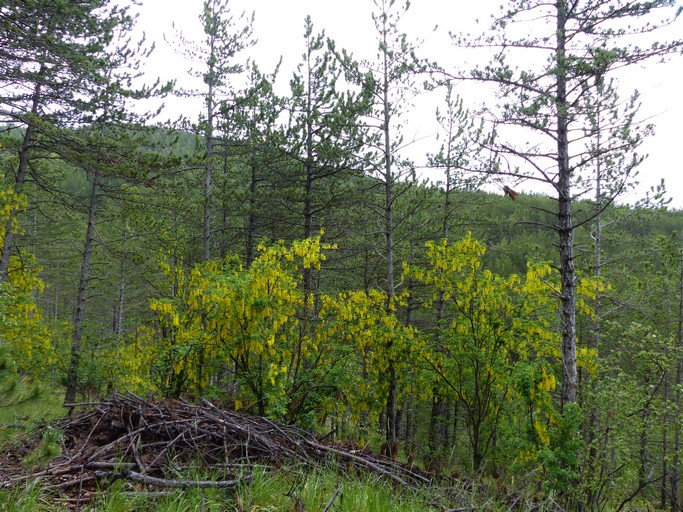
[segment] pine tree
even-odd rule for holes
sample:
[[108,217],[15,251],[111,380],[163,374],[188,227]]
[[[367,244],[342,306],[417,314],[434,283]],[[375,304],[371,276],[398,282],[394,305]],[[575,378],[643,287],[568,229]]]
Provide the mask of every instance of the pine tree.
[[[370,137],[367,147],[372,155],[367,165],[368,172],[383,193],[373,196],[378,200],[368,206],[381,216],[383,247],[381,251],[386,268],[384,286],[388,312],[393,308],[396,292],[396,230],[399,223],[409,217],[396,218],[396,203],[406,191],[416,183],[413,163],[400,155],[406,144],[403,138],[401,117],[418,91],[416,84],[419,74],[425,71],[427,65],[416,56],[417,44],[409,42],[406,34],[400,32],[400,22],[410,6],[409,1],[397,8],[395,0],[375,0],[375,11],[372,15],[377,39],[377,54],[375,60],[357,63],[343,51],[341,58],[350,79],[368,89],[372,96],[373,110],[369,116],[368,132]],[[386,422],[384,426],[388,446],[396,446],[398,416],[397,412],[398,402],[397,376],[394,364],[390,361],[387,370],[388,391],[386,403]],[[387,352],[391,353],[391,347],[387,347]]]
[[[175,35],[180,45],[179,52],[192,62],[200,62],[203,69],[190,71],[190,75],[201,78],[204,85],[196,90],[178,90],[179,95],[201,97],[204,101],[204,111],[196,128],[203,137],[203,147],[205,151],[203,158],[203,229],[202,244],[204,261],[209,260],[211,256],[212,185],[214,180],[215,151],[218,140],[217,127],[221,111],[226,112],[234,108],[237,95],[231,77],[243,73],[247,66],[236,59],[240,53],[256,43],[252,36],[253,16],[246,18],[243,12],[236,20],[231,11],[230,0],[204,0],[202,13],[199,17],[204,33],[203,40],[196,42],[186,39],[179,33]],[[223,134],[223,144],[227,144],[231,134]]]
[[[20,193],[28,180],[41,183],[41,176],[36,174],[36,165],[30,176],[30,162],[42,158],[53,158],[61,142],[60,128],[78,125],[88,121],[88,102],[93,100],[92,91],[105,80],[106,63],[102,59],[104,48],[112,41],[115,29],[128,18],[125,10],[113,5],[107,0],[83,2],[55,2],[47,0],[28,2],[9,0],[0,9],[0,57],[2,64],[0,71],[0,123],[11,129],[21,129],[21,137],[16,140],[15,150],[19,156],[16,171],[8,183]],[[0,279],[7,279],[10,255],[15,239],[9,228],[0,252]],[[15,211],[7,226],[13,223]]]
[[[362,148],[364,135],[360,127],[360,116],[368,111],[368,99],[354,91],[340,92],[337,82],[342,76],[342,70],[333,54],[326,46],[324,31],[315,35],[310,16],[305,19],[304,35],[306,47],[302,60],[290,81],[291,95],[287,105],[290,117],[285,133],[285,153],[294,160],[293,172],[284,177],[296,187],[295,196],[302,206],[303,227],[302,234],[303,239],[314,237],[324,227],[320,219],[324,215],[327,220],[333,218],[332,209],[340,207],[348,199],[343,191],[347,180],[360,173],[362,159],[359,154]],[[306,271],[304,277],[304,289],[307,296],[312,290],[312,271]]]
[[[598,151],[602,161],[623,162],[620,166],[614,165],[603,178],[603,190],[611,190],[611,196],[602,198],[603,209],[623,191],[641,158],[634,152],[650,128],[636,123],[637,95],[627,101],[606,106],[601,102],[603,121],[598,128],[590,119],[595,119],[596,107],[586,99],[593,97],[596,88],[610,83],[607,79],[619,69],[672,53],[681,47],[682,41],[648,43],[648,36],[669,22],[652,21],[658,10],[672,6],[672,1],[637,2],[626,0],[601,1],[597,0],[572,1],[560,0],[551,4],[539,1],[511,0],[494,21],[493,32],[474,42],[456,38],[458,44],[496,49],[492,63],[475,69],[470,78],[497,85],[499,105],[483,108],[498,135],[489,148],[504,160],[496,174],[520,181],[529,180],[545,184],[556,197],[557,211],[547,213],[555,218],[549,226],[558,234],[559,263],[562,279],[560,293],[560,330],[562,338],[562,401],[564,405],[577,400],[575,231],[578,227],[591,221],[596,212],[576,217],[574,202],[593,186],[584,173],[597,154],[590,147],[598,132],[602,134]],[[517,28],[525,19],[529,29],[520,36]]]
[[158,81],[150,86],[135,87],[134,82],[140,75],[138,71],[140,60],[149,57],[153,49],[139,42],[134,48],[129,38],[134,24],[134,18],[126,14],[115,28],[111,45],[102,50],[103,80],[87,91],[91,99],[84,107],[86,125],[78,129],[64,132],[60,155],[65,161],[84,172],[89,178],[89,198],[87,202],[86,224],[76,296],[74,303],[73,326],[71,338],[71,356],[67,371],[65,403],[74,402],[77,393],[84,332],[85,312],[92,273],[94,252],[97,241],[97,220],[103,202],[107,196],[108,182],[113,178],[126,182],[141,184],[146,183],[153,168],[159,167],[159,156],[145,152],[142,141],[145,136],[144,125],[150,114],[135,114],[129,109],[131,101],[147,99],[153,95],[164,95],[172,88],[170,83],[160,87]]

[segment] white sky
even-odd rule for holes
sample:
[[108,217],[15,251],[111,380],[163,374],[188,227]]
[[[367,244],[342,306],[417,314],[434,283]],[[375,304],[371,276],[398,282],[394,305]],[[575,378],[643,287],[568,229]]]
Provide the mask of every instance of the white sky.
[[[233,15],[255,12],[254,33],[259,43],[248,53],[263,72],[270,72],[282,55],[283,61],[279,79],[279,93],[286,94],[289,80],[304,51],[303,27],[305,16],[311,14],[315,32],[323,31],[336,41],[338,48],[346,48],[358,58],[374,58],[377,46],[371,15],[374,6],[371,0],[230,0]],[[642,107],[639,116],[656,124],[655,135],[646,140],[640,151],[650,156],[639,168],[640,195],[651,186],[657,185],[664,177],[673,208],[683,208],[683,165],[677,145],[683,143],[681,124],[683,117],[683,60],[679,55],[664,63],[652,63],[646,68],[633,69],[620,82],[621,97],[629,96],[635,88],[641,93]],[[478,33],[488,26],[489,17],[500,5],[500,0],[481,0],[474,2],[451,0],[414,0],[400,27],[410,40],[423,40],[419,55],[439,62],[447,71],[465,67],[462,52],[450,44],[448,31]],[[141,0],[139,26],[157,46],[148,67],[149,74],[166,80],[175,78],[182,84],[190,64],[174,53],[163,40],[163,34],[173,37],[172,22],[188,36],[201,33],[198,17],[203,5],[203,0]],[[404,134],[406,139],[420,139],[411,152],[411,156],[419,166],[425,152],[437,152],[439,143],[434,140],[434,102],[444,97],[441,91],[432,100],[422,99],[411,122],[410,129]],[[185,109],[193,112],[182,112],[191,118],[196,118],[196,108],[170,98],[166,100],[172,118]],[[666,33],[669,38],[683,38],[683,15]],[[463,96],[466,107],[473,89],[462,85],[456,90]]]

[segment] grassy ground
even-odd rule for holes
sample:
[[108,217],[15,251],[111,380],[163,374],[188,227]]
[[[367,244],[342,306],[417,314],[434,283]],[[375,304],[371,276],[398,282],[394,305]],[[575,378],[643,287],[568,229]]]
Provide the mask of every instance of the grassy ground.
[[[518,499],[513,503],[503,496],[474,493],[457,485],[426,488],[416,490],[402,489],[372,477],[363,478],[351,475],[340,475],[336,472],[323,469],[305,473],[299,468],[283,467],[276,470],[256,469],[252,481],[234,489],[216,489],[148,490],[121,480],[115,482],[88,504],[82,503],[79,510],[91,512],[221,512],[225,511],[244,512],[323,512],[427,512],[449,510],[486,510],[492,512],[516,510],[533,510],[539,512],[556,512],[563,509],[551,499],[541,501]],[[66,512],[77,508],[73,498],[69,504],[64,497],[48,493],[36,485],[28,485],[21,488],[0,491],[0,511],[23,512]],[[184,474],[178,478],[206,480],[206,474]]]
[[40,424],[44,424],[63,417],[67,412],[62,405],[63,401],[63,393],[59,392],[44,391],[36,398],[19,404],[0,407],[0,441],[5,441],[19,434],[27,433],[32,428]]
[[[235,511],[240,512],[283,511],[322,511],[331,502],[329,510],[337,512],[426,512],[437,509],[430,507],[426,494],[406,492],[373,480],[361,480],[345,477],[326,471],[318,471],[304,475],[292,469],[282,468],[275,472],[257,471],[252,482],[237,489],[226,490],[210,489],[175,490],[171,492],[146,493],[138,490],[121,481],[116,482],[111,488],[83,510],[95,510],[103,512],[146,512]],[[0,491],[0,510],[16,512],[64,511],[70,510],[65,502],[56,496],[51,496],[34,485],[10,491]]]

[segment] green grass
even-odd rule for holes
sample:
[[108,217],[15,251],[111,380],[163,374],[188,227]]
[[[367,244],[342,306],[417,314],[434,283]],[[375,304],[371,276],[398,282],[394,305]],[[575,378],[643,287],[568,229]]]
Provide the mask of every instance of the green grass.
[[28,484],[9,490],[0,490],[0,511],[7,512],[54,512],[67,511],[67,507],[62,507],[55,502],[54,498],[44,493],[38,485],[32,484]]
[[39,424],[43,424],[64,417],[66,411],[63,406],[63,393],[51,392],[44,392],[35,398],[15,405],[0,407],[0,442],[14,437],[19,434],[24,434],[29,433],[31,428]]
[[[215,512],[224,511],[247,512],[277,511],[288,512],[293,510],[322,511],[337,489],[341,487],[330,510],[337,512],[427,512],[433,509],[428,506],[425,495],[399,489],[371,478],[359,480],[338,474],[332,471],[321,470],[305,473],[292,469],[284,468],[273,472],[260,469],[254,474],[253,480],[235,489],[186,489],[145,493],[119,479],[86,509],[102,512],[191,512],[198,511]],[[67,510],[66,506],[62,506],[59,499],[41,491],[38,486],[27,486],[9,491],[0,491],[0,510],[15,512]],[[297,509],[297,505],[304,507]]]
[[323,509],[335,493],[338,487],[342,487],[334,501],[332,510],[339,512],[375,512],[384,511],[411,512],[430,511],[425,496],[395,487],[372,478],[357,479],[340,475],[332,470],[319,470],[306,474],[293,471],[281,471],[274,473],[261,472],[256,474],[252,485],[246,486],[237,492],[235,510],[278,510],[285,511],[296,510],[297,503],[303,505],[305,510],[315,511]]

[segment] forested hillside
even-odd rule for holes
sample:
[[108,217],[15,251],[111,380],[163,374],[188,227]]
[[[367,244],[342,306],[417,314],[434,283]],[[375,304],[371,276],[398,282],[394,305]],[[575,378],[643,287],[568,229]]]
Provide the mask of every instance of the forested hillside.
[[[59,390],[66,403],[92,400],[127,390],[158,399],[215,400],[227,406],[375,449],[437,473],[536,483],[539,495],[553,496],[568,509],[613,510],[634,505],[681,510],[681,442],[683,375],[683,211],[668,208],[659,190],[632,206],[620,200],[636,179],[639,145],[652,129],[633,122],[638,100],[619,98],[610,71],[681,51],[678,40],[639,47],[614,28],[642,22],[673,2],[561,0],[552,5],[514,0],[481,41],[453,36],[455,46],[548,47],[546,69],[519,70],[499,55],[474,70],[445,69],[419,52],[399,24],[411,11],[391,2],[376,1],[377,60],[360,63],[306,19],[300,66],[291,78],[265,73],[242,55],[254,43],[249,17],[232,16],[229,0],[207,0],[200,15],[205,38],[182,49],[199,65],[204,90],[185,91],[182,82],[134,87],[150,48],[129,39],[135,22],[126,8],[106,1],[12,0],[0,7],[0,310],[1,398],[6,405],[26,398],[26,381]],[[436,114],[443,131],[425,160],[431,180],[418,178],[421,164],[405,154],[404,116],[424,87],[443,91],[444,102]],[[141,114],[148,99],[192,93],[203,98],[204,110],[175,123],[157,124],[157,112]],[[551,20],[547,37],[515,41],[506,24],[535,9]],[[452,86],[464,78],[500,87],[496,102],[471,110]],[[547,195],[525,192],[529,181],[547,184]],[[290,95],[276,95],[275,82],[290,81]]]

